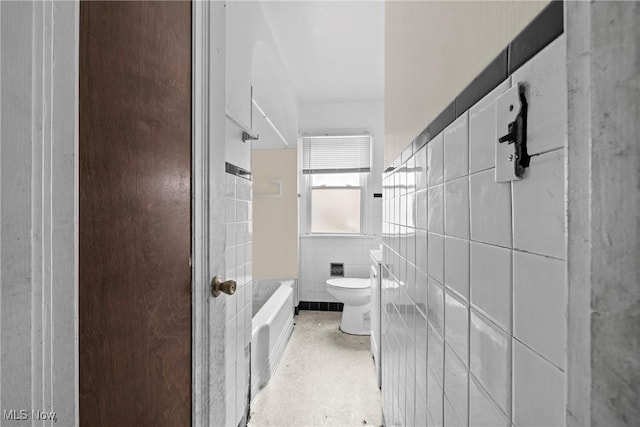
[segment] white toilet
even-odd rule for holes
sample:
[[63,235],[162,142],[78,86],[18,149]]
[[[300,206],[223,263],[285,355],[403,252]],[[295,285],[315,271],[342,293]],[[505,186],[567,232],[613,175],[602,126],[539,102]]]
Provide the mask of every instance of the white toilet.
[[356,278],[331,278],[326,281],[328,292],[344,304],[340,329],[346,333],[356,335],[370,335],[370,326],[369,322],[370,314],[371,286],[370,279]]

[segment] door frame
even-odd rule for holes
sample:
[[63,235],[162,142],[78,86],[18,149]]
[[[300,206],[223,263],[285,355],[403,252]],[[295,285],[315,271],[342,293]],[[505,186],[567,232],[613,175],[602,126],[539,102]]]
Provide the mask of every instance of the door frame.
[[225,2],[210,2],[192,1],[192,338],[192,426],[221,425],[225,423],[225,318],[226,298],[212,298],[210,282],[213,276],[224,272],[225,214],[224,208],[225,134]]

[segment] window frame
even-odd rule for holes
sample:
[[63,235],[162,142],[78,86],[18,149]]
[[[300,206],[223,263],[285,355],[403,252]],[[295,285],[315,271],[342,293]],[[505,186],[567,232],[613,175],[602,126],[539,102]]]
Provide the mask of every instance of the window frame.
[[[317,236],[330,236],[334,235],[341,236],[359,236],[366,235],[366,202],[365,197],[369,172],[359,172],[359,185],[355,186],[354,185],[332,186],[314,185],[312,184],[314,174],[305,175],[307,195],[306,200],[306,235]],[[360,217],[359,222],[360,228],[359,232],[354,233],[326,232],[316,232],[312,231],[312,191],[315,189],[358,189],[360,192]],[[346,172],[335,172],[330,175],[338,175]]]
[[[301,190],[300,199],[300,206],[299,225],[300,237],[320,237],[324,236],[351,237],[361,237],[370,235],[369,224],[368,222],[369,212],[372,208],[368,202],[367,195],[369,193],[371,182],[372,165],[368,171],[357,172],[359,175],[359,186],[314,186],[312,182],[312,177],[321,173],[303,173],[304,153],[303,139],[307,137],[322,136],[351,136],[366,135],[369,139],[369,144],[370,156],[373,156],[373,134],[368,130],[359,130],[353,131],[337,130],[332,131],[309,133],[300,133],[298,142],[299,185]],[[312,188],[347,188],[360,189],[360,233],[343,233],[335,232],[331,233],[311,232],[312,216]],[[337,175],[343,173],[356,173],[352,171],[346,171],[342,172],[336,171],[329,173]]]

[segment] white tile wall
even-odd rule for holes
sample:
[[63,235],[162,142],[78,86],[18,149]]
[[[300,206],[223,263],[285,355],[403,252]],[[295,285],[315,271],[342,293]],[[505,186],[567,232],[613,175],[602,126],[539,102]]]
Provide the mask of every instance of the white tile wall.
[[428,278],[428,283],[427,305],[428,309],[427,318],[431,326],[442,336],[444,336],[444,290],[442,285],[432,278]]
[[564,228],[565,224],[564,169],[565,151],[563,148],[531,158],[531,166],[527,170],[525,179],[512,183],[513,211],[514,249],[545,255],[562,259],[566,259]]
[[512,251],[507,249],[471,241],[470,272],[471,304],[477,309],[487,315],[506,331],[511,332],[512,320]]
[[241,421],[248,404],[252,303],[252,266],[251,262],[252,228],[251,212],[252,198],[252,181],[227,173],[225,189],[226,222],[225,251],[225,279],[234,279],[237,283],[236,293],[231,296],[221,295],[226,298],[225,353],[226,385],[226,425],[234,427]]
[[444,421],[443,402],[444,394],[441,386],[436,379],[435,375],[429,370],[428,375],[427,408],[433,420],[433,425],[438,426],[444,425]]
[[513,423],[518,426],[563,426],[565,419],[565,377],[564,373],[514,339],[513,344],[513,408]]
[[468,112],[465,112],[444,130],[444,178],[446,182],[463,176],[468,176],[469,172],[469,149],[468,116]]
[[494,146],[497,138],[496,131],[496,127],[493,122],[495,117],[495,100],[510,87],[511,78],[508,78],[476,104],[469,111],[469,167],[470,173],[473,173],[495,167],[495,159]]
[[471,236],[472,240],[510,248],[512,244],[511,192],[511,183],[496,183],[494,169],[490,169],[470,176],[470,202]]
[[469,259],[469,240],[455,238],[446,236],[445,241],[445,285],[449,288],[454,290],[467,301],[469,300],[470,266]]
[[511,77],[513,85],[519,82],[525,83],[525,92],[528,104],[527,127],[527,148],[530,155],[545,152],[564,147],[566,139],[567,104],[566,97],[561,95],[566,93],[566,36],[561,36],[551,43],[536,55],[534,59],[529,61],[513,73]]
[[469,412],[470,426],[486,427],[511,426],[511,424],[497,406],[494,402],[472,376],[470,382],[470,403]]
[[[370,250],[379,248],[382,238],[369,236],[361,237],[352,236],[346,237],[334,237],[319,236],[315,237],[301,237],[300,242],[299,293],[299,301],[339,302],[326,290],[326,281],[330,276],[330,263],[344,263],[345,276],[354,277],[368,278],[370,266]],[[407,256],[407,233],[403,239],[405,250],[405,256]],[[403,274],[403,282],[406,282],[406,274]]]
[[469,348],[469,307],[467,303],[459,298],[448,290],[445,290],[445,340],[450,348],[455,351],[466,368],[468,366]]
[[444,236],[433,233],[428,233],[428,258],[427,262],[428,274],[440,283],[444,283]]
[[449,345],[445,343],[445,386],[444,390],[446,398],[449,402],[456,416],[451,420],[455,422],[452,424],[447,421],[447,414],[445,411],[445,425],[456,425],[455,419],[462,425],[468,425],[468,371],[466,367],[451,349]]
[[444,411],[444,425],[448,427],[459,427],[464,425],[458,416],[452,404],[449,399],[448,395],[445,395],[444,402],[445,406]]
[[539,353],[561,369],[565,368],[566,340],[566,328],[557,326],[566,324],[567,291],[565,280],[565,262],[537,255],[520,252],[513,252],[514,272],[514,337],[530,347]]
[[444,340],[434,328],[431,324],[428,324],[428,340],[427,344],[428,354],[428,366],[440,387],[443,387],[444,381]]
[[[414,421],[416,425],[555,425],[564,423],[566,320],[564,173],[565,149],[564,113],[556,105],[564,106],[564,37],[560,38],[516,72],[512,80],[525,82],[531,101],[530,128],[534,135],[531,164],[522,180],[504,184],[494,183],[495,112],[491,104],[512,82],[507,80],[414,155],[416,187],[407,189],[398,185],[405,181],[403,165],[410,157],[406,152],[393,170],[383,175],[383,254],[382,331],[383,410],[387,425],[394,426]],[[547,114],[544,103],[553,104],[549,109],[554,114]],[[426,397],[426,411],[419,407]]]
[[438,185],[428,189],[427,212],[427,216],[428,220],[427,229],[432,232],[443,234],[444,232],[444,208],[445,204],[444,195],[444,185]]
[[470,335],[471,347],[470,367],[471,372],[505,414],[510,414],[511,406],[511,336],[505,332],[481,315],[471,310],[471,331]]
[[469,239],[470,225],[469,219],[470,215],[469,204],[469,181],[468,176],[445,183],[445,233],[446,235]]
[[442,133],[432,139],[427,146],[427,182],[428,188],[444,182],[444,152],[443,141],[444,137]]

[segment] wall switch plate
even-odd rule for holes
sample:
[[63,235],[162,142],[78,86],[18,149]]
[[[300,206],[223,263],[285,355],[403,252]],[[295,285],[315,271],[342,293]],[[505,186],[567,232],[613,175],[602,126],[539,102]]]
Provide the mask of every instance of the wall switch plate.
[[526,147],[527,119],[527,103],[524,93],[524,84],[516,83],[496,100],[496,138],[495,161],[496,166],[495,177],[496,182],[501,183],[519,180],[523,177],[525,168],[529,166],[529,158]]

